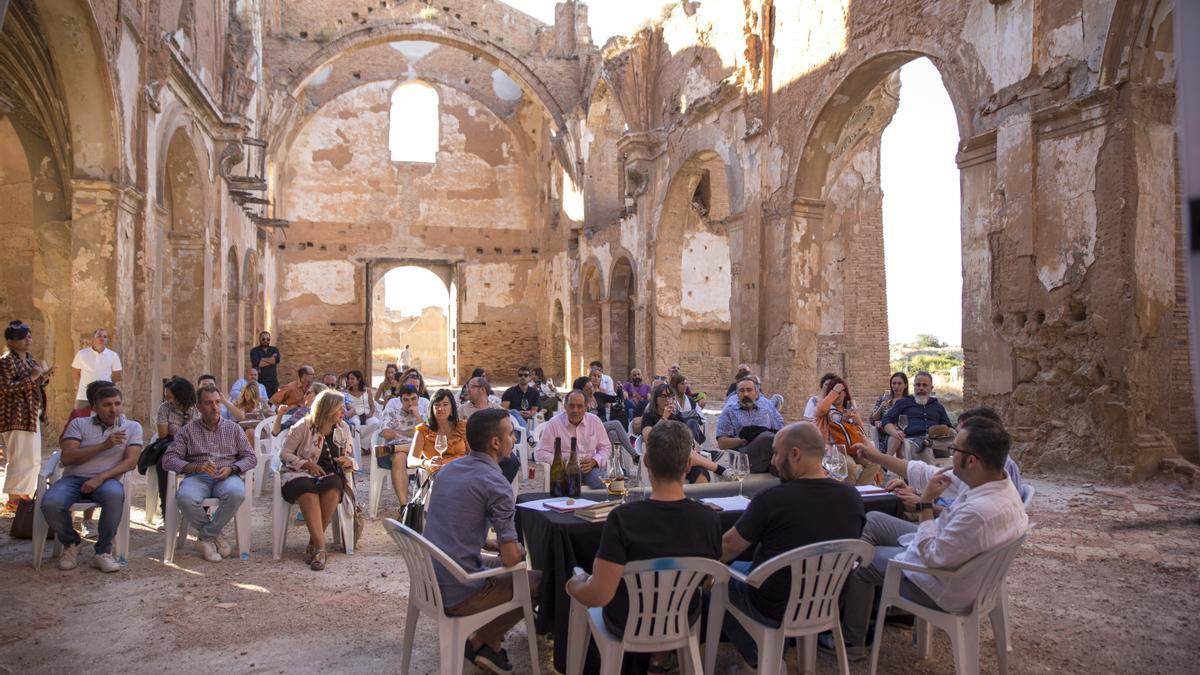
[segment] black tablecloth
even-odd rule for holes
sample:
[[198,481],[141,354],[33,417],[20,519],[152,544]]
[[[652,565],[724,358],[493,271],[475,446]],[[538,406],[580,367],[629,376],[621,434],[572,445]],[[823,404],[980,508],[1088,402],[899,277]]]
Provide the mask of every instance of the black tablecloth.
[[[559,672],[565,672],[567,640],[570,612],[570,599],[565,590],[565,585],[576,565],[590,573],[599,546],[603,523],[585,521],[571,514],[517,507],[516,512],[516,527],[529,555],[532,567],[542,572],[536,628],[538,633],[551,633],[554,640],[554,665]],[[864,498],[865,510],[900,515],[902,507],[898,498],[887,494]],[[722,533],[732,527],[743,511],[720,511]],[[753,481],[743,484],[743,495],[750,497],[777,484],[771,481],[757,486]],[[707,492],[703,497],[724,497],[737,495],[737,484],[730,483],[727,491]],[[518,496],[518,503],[547,498],[549,493],[529,493]],[[743,557],[749,560],[753,550],[748,549]]]

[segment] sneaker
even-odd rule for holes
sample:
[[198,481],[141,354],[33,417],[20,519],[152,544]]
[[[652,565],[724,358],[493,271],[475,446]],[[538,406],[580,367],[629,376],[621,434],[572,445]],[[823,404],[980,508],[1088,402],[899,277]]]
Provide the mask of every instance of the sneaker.
[[77,559],[79,544],[69,546],[65,547],[60,555],[58,562],[58,568],[65,571],[74,569],[77,565]]
[[475,651],[473,662],[476,666],[486,671],[499,675],[512,675],[514,670],[511,664],[508,660],[506,651],[503,648],[498,651],[494,650],[487,644],[483,644],[479,649]]
[[[818,649],[823,652],[837,656],[837,652],[836,647],[832,633],[824,633],[818,636]],[[855,646],[847,644],[845,646],[848,662],[860,662],[866,660],[868,654],[865,646]]]
[[220,562],[222,558],[214,542],[210,541],[197,541],[197,547],[205,560],[211,562]]
[[98,554],[93,557],[93,565],[102,572],[109,573],[120,571],[121,566],[110,552],[109,553]]
[[217,550],[222,558],[228,558],[232,555],[233,549],[221,536],[217,536],[214,541]]
[[96,522],[92,520],[86,520],[83,522],[84,536],[88,538],[94,538],[98,537],[98,526]]

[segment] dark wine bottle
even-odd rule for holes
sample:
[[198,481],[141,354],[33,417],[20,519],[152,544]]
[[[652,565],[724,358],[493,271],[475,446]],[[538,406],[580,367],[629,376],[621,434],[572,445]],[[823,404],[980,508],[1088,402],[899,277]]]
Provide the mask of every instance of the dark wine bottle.
[[569,460],[566,467],[566,471],[567,497],[577,498],[581,495],[582,481],[582,473],[577,453],[577,438],[571,437],[571,448]]
[[555,444],[554,457],[550,467],[550,492],[552,497],[562,497],[567,496],[568,488],[567,471],[562,458],[561,442],[561,438],[555,438]]

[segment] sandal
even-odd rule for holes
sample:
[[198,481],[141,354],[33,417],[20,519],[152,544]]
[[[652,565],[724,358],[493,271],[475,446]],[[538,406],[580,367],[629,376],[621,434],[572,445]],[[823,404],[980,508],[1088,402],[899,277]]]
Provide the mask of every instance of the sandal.
[[310,564],[310,569],[314,571],[321,571],[325,569],[326,565],[326,551],[322,549],[316,552]]
[[309,543],[306,548],[304,562],[306,565],[310,565],[312,562],[315,554],[318,549],[314,545]]

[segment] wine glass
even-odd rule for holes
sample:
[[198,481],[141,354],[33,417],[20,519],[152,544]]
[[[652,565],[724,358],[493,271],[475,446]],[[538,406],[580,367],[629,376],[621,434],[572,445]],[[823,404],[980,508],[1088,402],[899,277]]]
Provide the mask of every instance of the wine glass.
[[833,450],[834,446],[831,444],[826,444],[824,454],[822,460],[822,466],[828,473],[832,473],[833,468],[835,464],[834,452]]
[[446,434],[438,434],[435,440],[434,447],[439,456],[444,456],[448,448],[448,440]]
[[737,480],[739,484],[739,488],[738,497],[742,496],[742,482],[750,475],[749,459],[748,454],[743,452],[733,452],[731,459],[731,467],[730,472],[733,478]]
[[908,424],[908,418],[906,414],[900,414],[897,419],[897,426],[902,432],[906,431]]
[[827,468],[831,478],[840,482],[846,480],[848,473],[847,457],[844,453],[844,446],[837,444],[832,445],[831,462],[831,466]]

